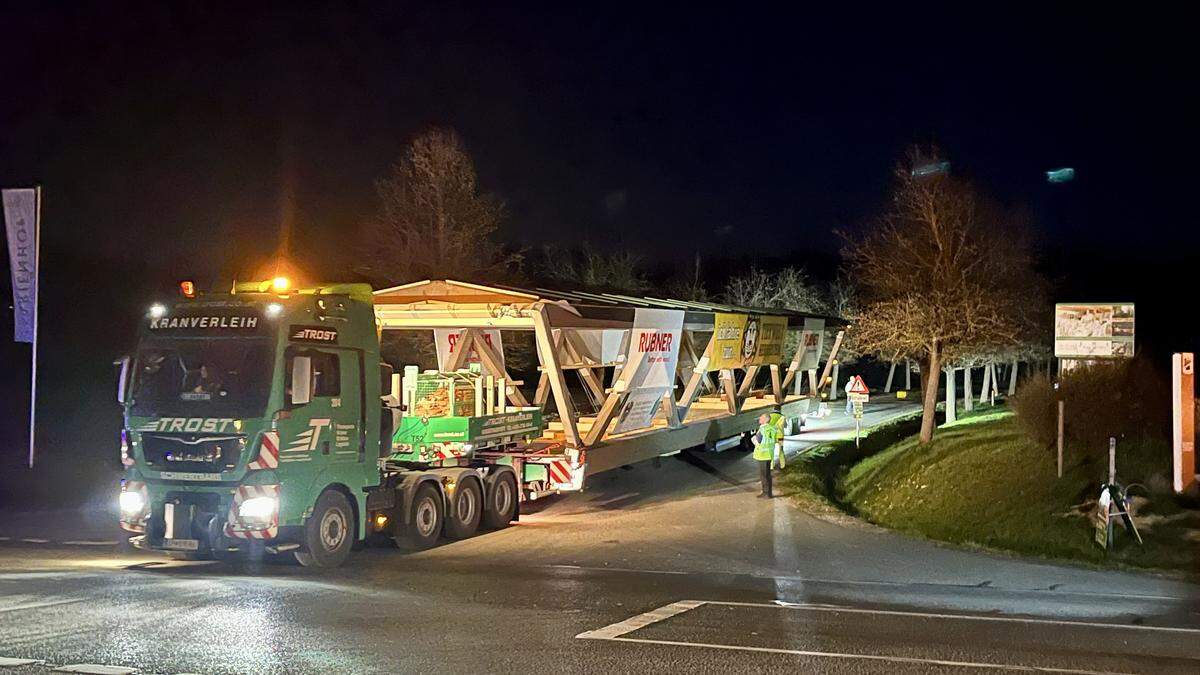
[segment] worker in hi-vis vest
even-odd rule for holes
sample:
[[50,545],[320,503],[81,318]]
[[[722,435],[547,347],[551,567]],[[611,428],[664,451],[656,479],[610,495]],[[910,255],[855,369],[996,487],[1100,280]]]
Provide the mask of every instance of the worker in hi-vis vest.
[[764,412],[758,419],[760,425],[754,437],[754,446],[753,457],[759,466],[762,491],[759,497],[766,498],[773,498],[771,468],[772,460],[776,443],[780,436],[779,428],[772,424],[769,415]]
[[769,422],[778,429],[778,435],[772,461],[772,469],[777,465],[780,470],[786,468],[786,460],[784,450],[784,436],[785,418],[777,411],[770,413]]

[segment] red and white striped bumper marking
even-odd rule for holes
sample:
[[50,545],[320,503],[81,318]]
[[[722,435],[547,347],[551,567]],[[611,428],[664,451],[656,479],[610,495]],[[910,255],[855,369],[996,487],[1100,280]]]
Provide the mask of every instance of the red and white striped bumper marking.
[[241,503],[249,499],[260,497],[278,497],[280,493],[280,485],[249,485],[238,487],[234,493],[234,497],[225,528],[225,535],[233,538],[252,539],[271,539],[278,535],[278,510],[269,526],[265,527],[243,523],[237,516]]
[[552,483],[561,484],[572,484],[572,478],[570,462],[566,460],[557,460],[547,463],[548,473]]
[[258,456],[248,464],[247,468],[251,470],[272,469],[277,468],[279,464],[279,437],[277,432],[271,431],[262,433]]

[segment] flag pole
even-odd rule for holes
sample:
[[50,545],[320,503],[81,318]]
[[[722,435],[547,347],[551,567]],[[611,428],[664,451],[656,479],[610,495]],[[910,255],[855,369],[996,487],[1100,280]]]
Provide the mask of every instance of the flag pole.
[[31,470],[34,466],[35,454],[35,426],[38,350],[38,297],[40,293],[40,235],[41,213],[41,186],[37,185],[35,189],[35,228],[34,243],[35,261],[34,268],[35,272],[34,285],[36,291],[34,295],[33,318],[33,334],[31,364],[29,447],[28,463]]

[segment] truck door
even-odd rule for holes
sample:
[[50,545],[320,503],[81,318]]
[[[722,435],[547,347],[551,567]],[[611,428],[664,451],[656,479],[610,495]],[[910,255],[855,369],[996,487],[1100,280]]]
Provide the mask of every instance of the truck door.
[[[311,401],[290,409],[291,415],[279,421],[281,465],[293,462],[315,462],[323,464],[334,462],[338,425],[344,423],[347,411],[343,404],[343,383],[341,350],[292,346],[287,349],[286,356],[285,383],[286,399],[290,400],[292,388],[292,363],[297,356],[308,357],[312,364]],[[351,410],[358,406],[354,403]]]

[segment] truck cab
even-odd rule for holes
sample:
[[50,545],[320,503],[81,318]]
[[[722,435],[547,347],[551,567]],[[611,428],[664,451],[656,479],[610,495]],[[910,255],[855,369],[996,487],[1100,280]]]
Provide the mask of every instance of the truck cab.
[[387,433],[381,448],[381,380],[390,381],[390,368],[382,365],[369,285],[341,284],[292,291],[280,280],[258,284],[235,284],[230,293],[204,295],[152,306],[142,320],[135,354],[122,360],[117,396],[123,408],[122,459],[125,468],[120,497],[121,527],[134,534],[133,545],[186,557],[220,556],[241,550],[293,551],[302,564],[338,565],[367,530],[367,491],[380,484],[379,457],[391,447]]

